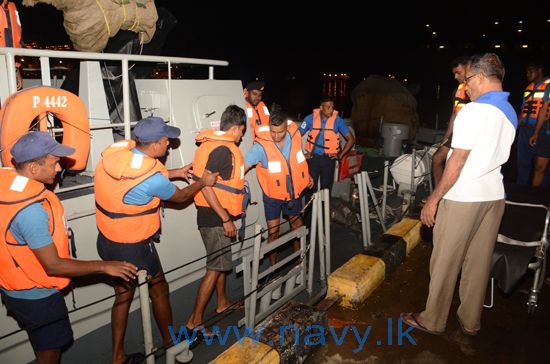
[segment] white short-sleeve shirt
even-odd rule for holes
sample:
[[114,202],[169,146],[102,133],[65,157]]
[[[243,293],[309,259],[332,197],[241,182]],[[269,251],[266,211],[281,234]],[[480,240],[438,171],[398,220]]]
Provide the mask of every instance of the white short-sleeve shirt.
[[[517,117],[513,107],[507,102],[509,93],[493,91],[482,95],[475,101],[464,106],[458,113],[454,123],[452,144],[451,148],[464,149],[471,151],[462,170],[456,182],[443,198],[455,201],[468,202],[494,201],[504,198],[504,189],[502,181],[501,166],[509,159],[510,149],[514,139],[517,122]],[[451,157],[452,149],[446,158]]]

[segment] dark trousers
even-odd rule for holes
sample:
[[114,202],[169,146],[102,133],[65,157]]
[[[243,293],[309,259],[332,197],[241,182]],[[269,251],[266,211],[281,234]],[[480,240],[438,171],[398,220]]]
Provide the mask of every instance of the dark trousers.
[[[319,155],[313,154],[312,157],[307,160],[308,164],[309,173],[313,180],[313,187],[305,192],[306,203],[310,200],[312,196],[318,189],[318,181],[320,181],[320,190],[327,188],[331,190],[334,180],[335,164],[336,160],[331,158],[326,155]],[[305,217],[306,225],[309,229],[311,225],[312,212],[310,204],[305,213]]]

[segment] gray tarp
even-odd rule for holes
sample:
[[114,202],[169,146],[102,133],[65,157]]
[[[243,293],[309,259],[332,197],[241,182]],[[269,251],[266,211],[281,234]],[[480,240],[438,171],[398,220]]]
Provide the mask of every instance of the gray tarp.
[[155,32],[158,17],[154,0],[23,0],[23,5],[30,6],[40,3],[49,4],[62,11],[64,15],[64,26],[72,42],[74,49],[81,51],[102,52],[108,41],[112,37],[120,30],[129,30],[140,34],[140,38],[143,43],[149,43]]

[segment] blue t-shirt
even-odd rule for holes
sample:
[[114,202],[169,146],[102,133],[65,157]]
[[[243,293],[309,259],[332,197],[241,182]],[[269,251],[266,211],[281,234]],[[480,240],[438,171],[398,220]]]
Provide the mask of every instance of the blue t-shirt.
[[[20,211],[14,218],[10,226],[10,231],[18,243],[22,245],[27,245],[33,250],[41,248],[53,243],[49,230],[49,224],[47,212],[40,203],[33,203]],[[55,288],[33,288],[24,290],[6,290],[2,289],[4,293],[11,297],[21,299],[39,299],[47,297],[57,292]]]
[[[343,135],[349,135],[350,131],[343,119],[341,117],[337,116],[334,123],[334,132]],[[324,145],[324,131],[320,130],[316,143],[320,146],[315,145],[313,150],[313,154],[321,155],[325,154]],[[313,128],[313,114],[309,114],[311,115],[306,116],[299,129],[302,136]],[[323,119],[321,115],[321,125],[323,129],[326,125],[327,119]]]
[[[522,119],[521,121],[522,123],[526,123],[533,126],[536,125],[537,119],[537,117],[536,117],[527,116],[527,117]],[[550,82],[546,87],[544,91],[544,93],[542,101],[543,103],[549,100],[550,94]],[[536,82],[533,89],[537,89],[541,83],[545,82],[548,78],[544,78],[541,82],[537,83]],[[521,110],[524,110],[525,101],[524,99],[521,106]]]
[[[162,200],[168,200],[176,191],[176,187],[170,180],[160,173],[156,173],[131,189],[124,197],[123,203],[134,205],[144,205],[150,202],[155,196],[158,197]],[[131,152],[144,155],[145,154],[135,148]]]
[[[266,168],[268,163],[267,156],[263,147],[259,142],[255,142],[245,155],[245,164],[251,167],[261,162],[262,167]],[[291,145],[292,139],[289,132],[287,131],[283,148],[281,149],[278,143],[274,143],[281,152],[287,161],[288,161],[290,157]]]

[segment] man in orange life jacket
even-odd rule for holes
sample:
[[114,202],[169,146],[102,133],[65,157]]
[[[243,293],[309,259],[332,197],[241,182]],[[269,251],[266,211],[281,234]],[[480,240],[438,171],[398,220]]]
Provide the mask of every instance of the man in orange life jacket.
[[453,109],[451,117],[449,121],[447,129],[443,137],[443,140],[434,154],[432,158],[432,172],[434,180],[434,184],[436,187],[442,177],[446,159],[451,146],[454,123],[457,114],[470,100],[466,92],[464,81],[466,72],[470,65],[470,57],[461,56],[453,60],[452,64],[452,73],[459,84],[456,89],[453,104]]
[[201,282],[198,291],[193,311],[187,322],[187,330],[200,329],[196,334],[197,340],[190,344],[192,348],[207,329],[202,327],[204,310],[215,288],[217,295],[217,303],[216,312],[220,313],[228,309],[242,308],[242,304],[231,303],[226,294],[225,288],[226,276],[233,268],[231,249],[231,240],[236,237],[236,228],[233,220],[243,213],[244,163],[242,154],[237,145],[240,141],[246,128],[247,117],[244,110],[236,105],[229,105],[221,115],[220,130],[204,129],[195,139],[200,144],[195,154],[193,168],[195,174],[200,174],[204,169],[219,173],[220,178],[214,187],[206,187],[194,196],[195,204],[197,208],[197,222],[207,255],[206,266],[206,273]]
[[61,169],[59,163],[60,158],[74,154],[74,149],[57,143],[50,135],[44,132],[30,132],[19,139],[11,149],[16,168],[0,168],[0,242],[0,291],[7,310],[27,332],[38,363],[59,363],[61,349],[71,343],[73,335],[64,299],[60,291],[68,285],[71,277],[100,273],[104,273],[127,281],[136,277],[137,270],[134,265],[126,262],[96,261],[80,261],[71,259],[65,219],[62,204],[54,193],[48,190],[45,185],[53,184],[57,174]]
[[[155,245],[159,238],[160,222],[159,206],[161,201],[184,202],[205,186],[212,186],[216,181],[218,175],[203,171],[202,176],[198,181],[183,189],[178,188],[170,179],[187,179],[191,164],[178,169],[169,170],[157,159],[165,157],[169,144],[169,139],[180,136],[180,129],[167,125],[160,117],[149,117],[139,121],[134,129],[135,141],[121,141],[113,144],[104,151],[102,160],[98,163],[95,173],[96,220],[98,227],[97,250],[103,260],[116,260],[133,262],[140,270],[146,270],[149,276],[150,296],[156,321],[166,345],[171,344],[171,338],[168,328],[172,323],[172,315],[169,299],[169,291]],[[143,355],[138,353],[127,356],[124,352],[124,340],[129,310],[136,287],[120,281],[113,282],[116,297],[112,310],[112,363],[119,363],[143,360]]]
[[[333,184],[336,160],[342,159],[351,149],[355,142],[355,138],[347,126],[343,119],[338,116],[338,112],[334,108],[334,102],[332,98],[328,97],[323,97],[320,101],[320,108],[313,110],[312,114],[306,116],[299,129],[302,135],[308,133],[307,139],[305,144],[306,156],[308,164],[309,172],[313,180],[313,188],[309,190],[306,196],[306,200],[309,200],[311,194],[317,191],[318,180],[320,180],[320,189],[331,189]],[[306,219],[306,223],[309,227],[311,218],[311,208],[307,210]],[[346,142],[342,150],[340,150],[340,134],[344,136]]]
[[[548,91],[550,88],[550,78],[544,76],[542,63],[536,62],[530,62],[526,68],[526,73],[529,83],[524,92],[522,104],[518,118],[520,119],[517,141],[517,159],[518,169],[517,184],[528,185],[530,180],[534,160],[536,155],[537,141],[535,140],[530,142],[530,138],[537,134],[536,140],[539,138],[541,133],[546,132],[541,128],[536,130],[537,119],[545,102],[548,101]],[[543,187],[550,187],[550,168],[544,174],[539,185]],[[545,120],[548,119],[548,109],[545,114],[540,116]]]
[[[281,213],[289,219],[293,231],[304,224],[300,214],[302,207],[301,195],[304,190],[313,186],[313,181],[309,173],[307,162],[302,150],[302,139],[297,126],[281,112],[272,110],[269,126],[262,126],[258,128],[255,142],[245,157],[245,171],[256,165],[256,172],[263,194],[264,211],[269,233],[268,238],[268,244],[278,238]],[[276,263],[276,252],[269,255],[272,266]],[[280,290],[274,290],[273,299],[278,299],[280,295]],[[299,250],[299,241],[294,241],[294,251]]]
[[[20,18],[15,3],[5,0],[1,0],[2,2],[0,5],[1,9],[0,14],[0,47],[24,48],[24,44],[22,38],[22,32]],[[19,71],[20,64],[18,63],[16,68],[17,86],[18,90],[22,88],[22,80],[20,70]]]
[[255,139],[257,127],[269,125],[269,113],[268,109],[262,100],[264,88],[265,86],[263,82],[259,81],[254,81],[247,84],[244,90],[247,117],[249,121],[251,135],[253,140]]

